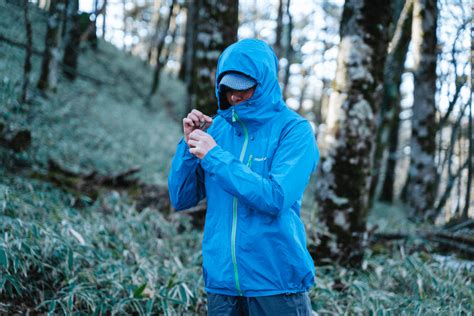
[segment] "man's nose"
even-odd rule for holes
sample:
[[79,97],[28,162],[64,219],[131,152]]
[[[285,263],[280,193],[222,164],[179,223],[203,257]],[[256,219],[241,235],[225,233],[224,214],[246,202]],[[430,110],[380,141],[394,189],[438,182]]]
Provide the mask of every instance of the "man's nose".
[[237,102],[242,100],[242,97],[240,95],[236,94],[232,94],[231,97],[231,99],[233,102]]

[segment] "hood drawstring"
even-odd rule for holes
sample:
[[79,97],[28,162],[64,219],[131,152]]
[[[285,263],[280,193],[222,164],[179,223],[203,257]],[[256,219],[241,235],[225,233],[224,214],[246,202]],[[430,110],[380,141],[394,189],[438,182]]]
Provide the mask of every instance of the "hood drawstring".
[[237,114],[234,109],[233,107],[232,110],[232,122],[236,122],[237,120]]

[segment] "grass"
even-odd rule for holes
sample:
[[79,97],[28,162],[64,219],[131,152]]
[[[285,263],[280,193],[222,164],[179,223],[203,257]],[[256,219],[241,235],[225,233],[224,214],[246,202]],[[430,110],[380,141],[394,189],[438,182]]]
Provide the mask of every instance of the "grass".
[[[206,297],[203,288],[200,251],[202,232],[193,229],[188,217],[178,213],[167,216],[148,208],[139,213],[128,197],[113,191],[103,195],[91,205],[81,209],[71,207],[75,197],[46,183],[16,176],[2,177],[0,213],[0,272],[0,312],[10,313],[30,311],[48,313],[72,314],[77,312],[91,314],[119,313],[158,314],[205,314]],[[400,246],[389,256],[385,253],[368,253],[362,270],[350,270],[335,266],[317,266],[317,281],[310,293],[314,310],[323,315],[366,313],[380,314],[467,315],[471,314],[474,292],[472,267],[459,267],[455,269],[437,260],[427,251],[409,253],[411,246]]]
[[167,218],[155,210],[149,209],[138,212],[127,198],[114,191],[104,195],[92,205],[83,209],[77,209],[70,207],[74,197],[50,185],[20,177],[11,177],[3,180],[0,189],[3,202],[0,206],[0,272],[0,313],[18,313],[27,311],[71,314],[76,312],[101,314],[112,313],[138,313],[142,315],[153,313],[167,314],[200,313],[204,305],[204,297],[201,273],[201,256],[199,251],[202,235],[200,231],[193,230],[188,217],[173,215]]

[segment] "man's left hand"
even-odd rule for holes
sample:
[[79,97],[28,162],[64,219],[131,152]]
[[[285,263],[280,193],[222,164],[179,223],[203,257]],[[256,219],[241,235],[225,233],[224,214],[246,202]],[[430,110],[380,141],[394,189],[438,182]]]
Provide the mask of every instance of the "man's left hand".
[[212,136],[205,132],[199,129],[197,129],[189,134],[189,139],[188,144],[190,148],[190,152],[202,160],[206,154],[213,148],[217,145],[215,141]]

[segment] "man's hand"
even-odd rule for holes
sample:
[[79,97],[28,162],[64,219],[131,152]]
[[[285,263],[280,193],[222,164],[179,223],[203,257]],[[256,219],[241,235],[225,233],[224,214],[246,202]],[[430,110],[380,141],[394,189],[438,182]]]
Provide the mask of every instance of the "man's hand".
[[206,130],[212,123],[213,119],[210,117],[195,109],[193,109],[187,116],[187,117],[183,119],[183,128],[184,136],[185,140],[189,147],[189,134],[195,130],[196,130],[200,129],[200,125],[203,124],[202,130]]
[[190,148],[190,152],[202,160],[206,154],[213,148],[217,145],[213,137],[208,134],[200,129],[196,129],[189,134],[189,139],[188,144]]

